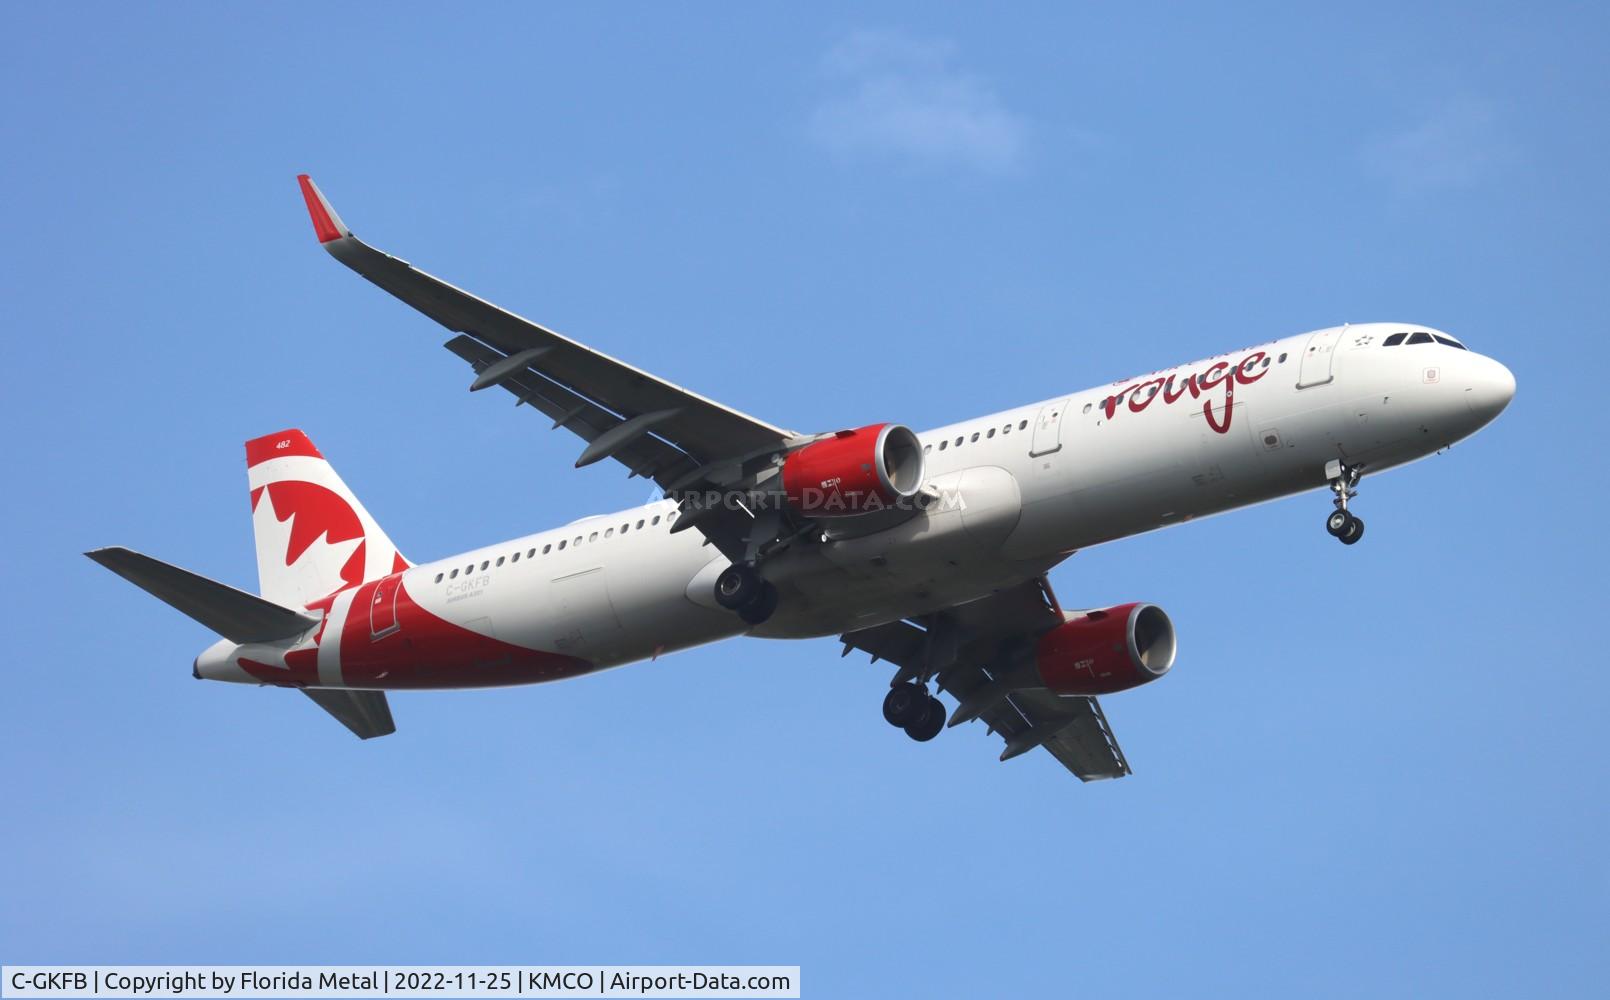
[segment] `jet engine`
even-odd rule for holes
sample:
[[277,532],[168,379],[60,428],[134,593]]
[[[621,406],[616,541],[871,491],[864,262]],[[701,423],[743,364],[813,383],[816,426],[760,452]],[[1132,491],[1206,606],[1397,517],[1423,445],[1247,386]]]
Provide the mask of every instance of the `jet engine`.
[[915,433],[903,425],[884,423],[843,431],[788,454],[782,469],[783,490],[792,508],[813,517],[843,517],[883,510],[916,496],[923,481],[924,461],[923,449]]
[[1101,695],[1122,691],[1156,679],[1169,671],[1176,656],[1176,635],[1171,620],[1158,606],[1144,603],[1131,603],[1100,610],[1088,611],[1071,618],[1039,638],[1034,655],[1039,676],[1047,688],[1064,695]]

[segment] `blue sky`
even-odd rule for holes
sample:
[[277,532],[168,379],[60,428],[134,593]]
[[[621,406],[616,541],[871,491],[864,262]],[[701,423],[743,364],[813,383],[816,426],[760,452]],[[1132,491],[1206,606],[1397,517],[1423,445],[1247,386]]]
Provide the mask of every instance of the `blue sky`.
[[[4,508],[10,671],[0,711],[0,959],[8,962],[799,963],[809,996],[960,995],[1594,996],[1610,973],[1609,751],[1605,745],[1603,375],[1609,241],[1607,16],[1596,4],[1261,6],[1209,11],[919,5],[879,7],[217,6],[10,5],[0,46],[4,423],[13,439]],[[1183,635],[1179,667],[1161,683],[1106,700],[1135,777],[1083,787],[1039,753],[1006,764],[978,726],[916,746],[878,718],[887,669],[839,656],[835,643],[737,641],[557,686],[394,696],[398,735],[363,745],[292,693],[193,682],[189,660],[213,637],[77,554],[123,543],[241,586],[254,581],[241,441],[289,425],[307,429],[409,556],[426,559],[646,499],[607,464],[572,471],[576,443],[502,401],[471,395],[441,331],[318,252],[293,180],[307,170],[364,238],[513,309],[770,421],[808,429],[894,419],[920,428],[1340,321],[1405,320],[1446,328],[1517,372],[1519,398],[1497,424],[1447,454],[1364,484],[1365,543],[1345,550],[1324,534],[1319,493],[1079,554],[1052,576],[1071,606],[1146,599],[1167,607]]]

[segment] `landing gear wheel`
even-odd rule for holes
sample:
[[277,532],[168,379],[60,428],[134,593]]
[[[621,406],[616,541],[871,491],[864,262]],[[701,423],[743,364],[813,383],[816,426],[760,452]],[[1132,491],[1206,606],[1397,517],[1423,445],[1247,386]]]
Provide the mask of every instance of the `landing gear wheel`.
[[945,709],[943,703],[931,695],[927,697],[924,714],[917,720],[910,723],[903,728],[910,738],[919,742],[925,742],[934,739],[945,726]]
[[1363,522],[1349,511],[1349,501],[1357,496],[1357,487],[1362,475],[1362,468],[1346,466],[1338,460],[1332,460],[1326,465],[1325,474],[1334,498],[1335,510],[1326,517],[1326,529],[1329,534],[1339,539],[1343,544],[1352,545],[1362,538],[1364,530]]
[[1352,545],[1356,543],[1363,537],[1365,526],[1363,520],[1355,516],[1349,515],[1349,523],[1342,533],[1337,536],[1344,545]]
[[1338,508],[1326,518],[1326,530],[1331,536],[1340,538],[1346,531],[1350,522],[1357,519],[1344,510]]
[[771,583],[762,581],[760,591],[751,603],[736,610],[739,616],[746,624],[753,626],[761,624],[770,618],[776,609],[779,597],[777,590]]
[[719,575],[714,588],[714,596],[717,603],[727,610],[738,611],[754,603],[763,591],[765,584],[754,567],[744,563],[734,563]]
[[930,699],[925,689],[914,683],[903,683],[892,687],[883,702],[883,713],[885,720],[895,727],[902,728],[923,720]]

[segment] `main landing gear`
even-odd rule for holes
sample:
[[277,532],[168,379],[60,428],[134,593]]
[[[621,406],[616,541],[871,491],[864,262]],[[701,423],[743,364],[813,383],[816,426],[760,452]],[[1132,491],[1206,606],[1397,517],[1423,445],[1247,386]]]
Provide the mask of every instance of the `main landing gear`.
[[1331,489],[1335,496],[1334,502],[1336,509],[1326,518],[1326,531],[1345,545],[1353,545],[1363,537],[1365,526],[1363,520],[1348,511],[1348,501],[1357,495],[1357,485],[1361,477],[1361,470],[1344,465],[1338,461],[1334,460],[1326,466],[1326,475]]
[[893,686],[884,700],[883,707],[884,718],[892,725],[903,729],[912,739],[922,742],[930,741],[945,727],[946,711],[942,702],[929,693],[926,686],[912,682],[903,682]]
[[778,593],[774,585],[764,579],[752,563],[733,563],[718,576],[714,590],[715,601],[722,607],[737,613],[744,622],[752,626],[761,624],[770,618],[776,609],[778,601]]

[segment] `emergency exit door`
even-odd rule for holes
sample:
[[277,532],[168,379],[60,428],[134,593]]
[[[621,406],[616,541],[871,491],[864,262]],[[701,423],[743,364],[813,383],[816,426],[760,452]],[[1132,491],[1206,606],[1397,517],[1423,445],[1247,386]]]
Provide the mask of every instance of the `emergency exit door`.
[[1062,399],[1045,404],[1040,411],[1034,424],[1030,453],[1031,457],[1052,453],[1061,449],[1060,428],[1068,400]]

